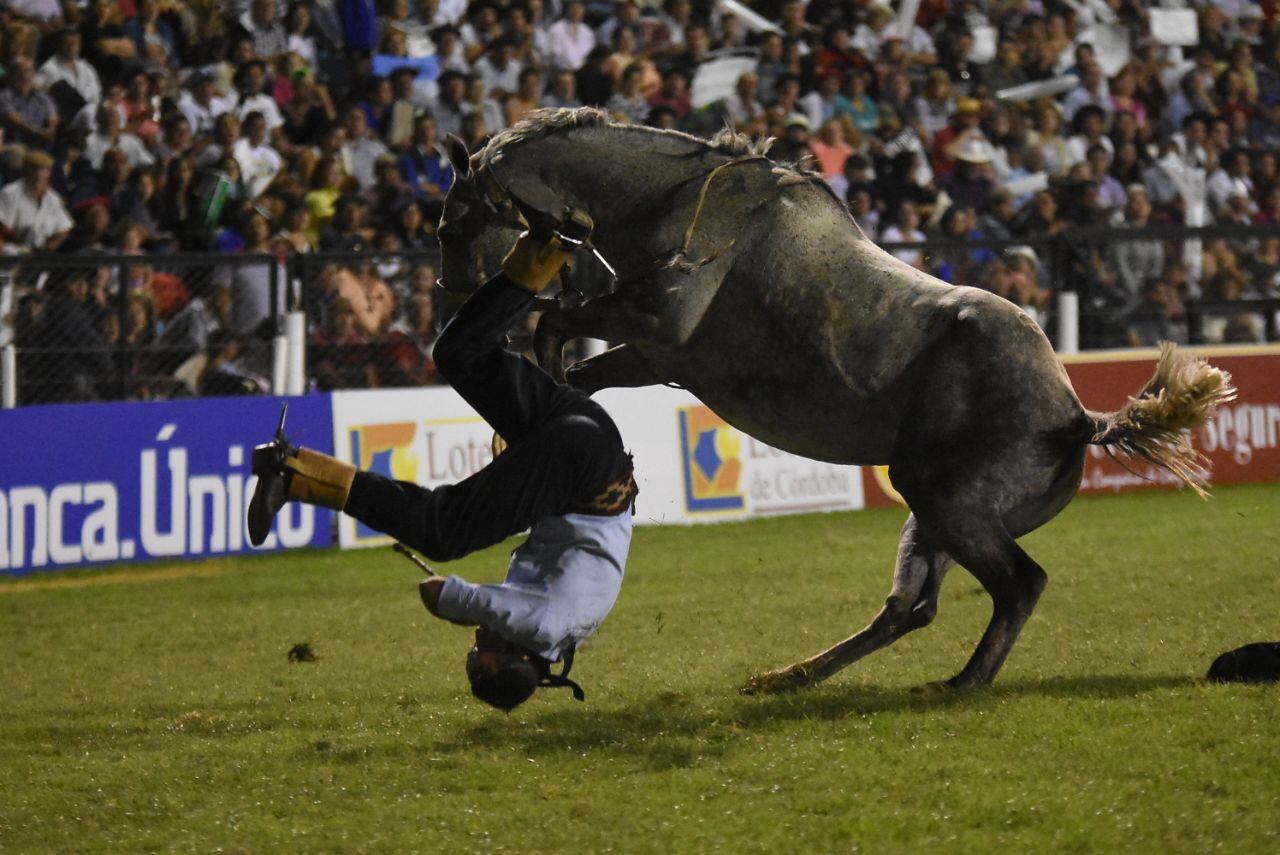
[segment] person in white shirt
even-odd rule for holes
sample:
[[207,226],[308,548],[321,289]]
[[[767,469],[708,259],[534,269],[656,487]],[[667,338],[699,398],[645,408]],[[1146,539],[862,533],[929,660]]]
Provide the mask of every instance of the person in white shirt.
[[52,157],[42,151],[28,150],[23,161],[23,177],[0,189],[0,230],[5,240],[26,246],[36,251],[54,252],[67,236],[74,224],[60,196],[49,187],[53,163]]
[[[452,561],[528,529],[530,537],[513,551],[503,584],[474,584],[454,575],[444,578],[429,570],[418,591],[430,614],[463,626],[479,626],[465,668],[475,698],[508,712],[543,687],[567,687],[582,701],[584,691],[567,677],[577,649],[605,621],[620,593],[631,538],[636,488],[631,457],[611,416],[585,393],[556,381],[526,358],[505,349],[507,330],[523,321],[537,296],[558,274],[570,256],[557,236],[538,237],[526,231],[503,261],[502,268],[466,301],[440,335],[431,353],[441,375],[495,430],[494,458],[475,474],[457,483],[429,489],[363,470],[316,451],[292,445],[278,427],[275,440],[255,447],[251,466],[258,479],[246,518],[251,543],[263,544],[279,511],[289,499],[338,509],[433,559]],[[590,233],[590,218],[574,214],[555,230],[584,240]],[[465,153],[454,153],[455,168],[463,169]],[[556,660],[565,663],[560,674],[549,671]]]
[[577,71],[581,68],[591,50],[596,46],[595,32],[584,23],[585,5],[581,0],[567,0],[564,6],[563,17],[550,27],[551,41],[550,51],[552,64],[556,69]]
[[[918,211],[914,203],[903,200],[899,205],[894,222],[884,228],[880,236],[880,243],[885,244],[922,242],[925,238],[924,233],[918,229],[920,219]],[[918,269],[924,269],[923,260],[923,252],[919,249],[895,249],[890,252],[897,258]]]
[[1212,173],[1207,180],[1205,189],[1210,209],[1216,217],[1222,217],[1226,212],[1226,208],[1230,199],[1237,196],[1246,200],[1250,213],[1256,212],[1257,208],[1253,201],[1254,186],[1251,177],[1251,163],[1249,153],[1243,149],[1236,148],[1229,150],[1222,155],[1219,168]]
[[240,169],[242,182],[250,198],[258,198],[273,182],[283,166],[283,159],[267,141],[267,130],[265,118],[259,113],[253,112],[244,118],[243,133],[231,150]]
[[239,96],[235,108],[236,114],[243,122],[251,111],[261,113],[267,124],[269,131],[274,131],[283,125],[283,116],[273,98],[262,91],[265,80],[265,65],[261,60],[253,59],[243,65],[237,70],[235,80]]
[[504,36],[491,45],[488,51],[475,62],[474,70],[483,82],[487,96],[500,102],[519,89],[519,76],[524,64],[515,58],[515,45],[511,39]]
[[156,159],[139,138],[132,134],[121,131],[122,122],[119,111],[113,105],[103,104],[97,109],[97,130],[88,136],[85,143],[84,156],[95,169],[100,169],[106,152],[114,148],[122,150],[132,167],[153,165]]
[[721,105],[725,119],[735,128],[741,130],[751,122],[763,116],[764,108],[758,99],[758,76],[750,71],[739,75],[734,93],[725,98]]
[[216,95],[214,80],[208,76],[201,73],[192,74],[176,105],[190,123],[193,135],[200,137],[211,133],[218,116],[228,111],[231,106],[230,102]]
[[82,37],[79,32],[73,29],[62,30],[57,53],[46,61],[39,69],[36,76],[37,85],[46,90],[58,82],[67,83],[86,103],[96,103],[101,99],[102,89],[98,74],[91,64],[81,58]]
[[345,113],[344,120],[347,142],[343,144],[342,155],[344,163],[348,165],[349,174],[356,178],[362,190],[368,189],[376,182],[376,165],[379,158],[388,153],[387,147],[370,132],[365,111],[359,106],[352,106]]

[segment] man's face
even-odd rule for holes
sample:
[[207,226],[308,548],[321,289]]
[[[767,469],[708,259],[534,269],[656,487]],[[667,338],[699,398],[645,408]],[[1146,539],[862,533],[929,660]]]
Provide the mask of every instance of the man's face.
[[522,661],[529,661],[530,656],[529,652],[511,643],[484,627],[476,628],[474,647],[468,652],[465,665],[468,679],[473,682],[478,679],[491,676],[503,669]]
[[64,36],[61,44],[63,57],[67,59],[73,59],[79,57],[81,50],[81,37],[79,33],[69,33]]

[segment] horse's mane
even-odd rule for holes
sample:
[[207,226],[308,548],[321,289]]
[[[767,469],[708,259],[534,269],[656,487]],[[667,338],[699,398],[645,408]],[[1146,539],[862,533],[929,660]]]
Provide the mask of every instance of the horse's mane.
[[507,129],[496,134],[475,156],[476,167],[488,169],[508,147],[550,136],[563,131],[581,128],[606,128],[683,140],[694,147],[717,152],[732,158],[760,158],[784,179],[782,184],[811,183],[826,191],[847,214],[845,203],[811,166],[811,162],[778,162],[765,159],[775,140],[771,137],[758,141],[727,126],[722,129],[709,140],[680,131],[659,129],[641,125],[633,125],[617,122],[605,111],[591,107],[575,108],[547,108],[536,110]]
[[580,128],[613,128],[682,139],[693,145],[716,151],[731,157],[754,156],[765,156],[773,142],[773,138],[757,141],[726,126],[709,140],[679,131],[659,129],[616,122],[605,111],[591,107],[576,108],[552,108],[536,110],[509,128],[493,136],[477,156],[478,167],[489,167],[509,146],[546,137],[562,131]]

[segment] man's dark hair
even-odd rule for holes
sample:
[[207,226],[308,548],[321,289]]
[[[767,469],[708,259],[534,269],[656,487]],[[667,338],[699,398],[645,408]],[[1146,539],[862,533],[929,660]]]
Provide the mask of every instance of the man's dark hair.
[[529,661],[516,661],[491,674],[480,677],[471,681],[471,690],[473,695],[480,700],[505,712],[509,712],[529,698],[539,686],[542,676],[539,668]]

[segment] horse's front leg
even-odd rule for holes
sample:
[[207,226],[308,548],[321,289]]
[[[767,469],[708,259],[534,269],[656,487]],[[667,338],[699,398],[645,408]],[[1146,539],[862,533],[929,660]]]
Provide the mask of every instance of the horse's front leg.
[[577,362],[566,370],[566,381],[569,385],[590,395],[605,388],[630,388],[653,385],[669,382],[670,378],[661,375],[640,355],[633,345],[622,344],[600,354]]
[[534,337],[534,351],[540,366],[560,382],[565,381],[565,368],[563,362],[563,348],[566,342],[576,337],[588,337],[617,342],[630,341],[653,330],[658,322],[656,318],[638,312],[629,300],[615,293],[592,300],[576,308],[547,311],[539,318]]

